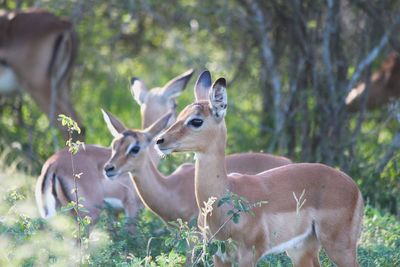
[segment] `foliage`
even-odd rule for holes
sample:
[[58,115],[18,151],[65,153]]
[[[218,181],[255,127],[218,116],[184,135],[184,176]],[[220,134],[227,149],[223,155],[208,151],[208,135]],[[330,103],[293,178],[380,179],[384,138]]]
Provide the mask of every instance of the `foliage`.
[[254,213],[253,208],[260,207],[268,203],[268,201],[261,201],[254,203],[249,203],[245,198],[234,193],[230,191],[228,191],[225,196],[224,196],[218,200],[217,207],[220,207],[226,204],[231,206],[231,209],[228,210],[227,213],[228,216],[232,216],[230,218],[233,222],[237,224],[239,221],[241,212],[242,213],[247,213],[254,217],[255,215],[256,217],[255,211]]
[[[40,219],[34,203],[33,189],[35,180],[18,171],[2,166],[5,171],[0,173],[0,223],[0,266],[71,266],[71,262],[79,262],[79,252],[77,248],[73,232],[76,227],[71,217],[60,214],[48,221]],[[198,239],[191,241],[196,242],[201,240],[191,225],[178,221],[167,227],[149,211],[142,211],[138,218],[135,222],[137,226],[137,234],[130,237],[125,226],[124,217],[116,217],[111,211],[103,212],[100,220],[88,241],[88,248],[85,252],[85,266],[151,266],[181,266],[187,252],[187,244],[183,245],[189,237]],[[400,262],[400,224],[395,217],[387,213],[383,213],[367,205],[364,220],[364,227],[360,242],[358,254],[361,266],[397,266]],[[285,254],[267,256],[258,266],[290,266],[290,261]],[[216,242],[209,245],[207,255],[211,255],[219,249],[225,251],[225,244]],[[321,253],[320,258],[324,266],[332,266],[325,255]]]
[[[397,213],[400,207],[398,176],[398,149],[393,153],[387,162],[382,162],[400,128],[397,118],[400,110],[384,107],[375,111],[366,111],[360,114],[346,112],[340,101],[346,94],[348,82],[357,70],[360,59],[365,57],[384,34],[395,24],[400,5],[392,1],[349,1],[345,7],[331,6],[324,2],[306,1],[293,5],[280,1],[211,1],[175,0],[161,3],[155,0],[147,1],[64,1],[41,1],[41,7],[73,19],[80,39],[79,57],[72,82],[74,103],[86,127],[87,138],[86,142],[108,146],[111,139],[101,117],[100,108],[105,108],[116,114],[131,127],[140,127],[139,108],[129,95],[129,79],[133,76],[141,78],[149,88],[163,85],[169,80],[189,68],[200,70],[207,67],[216,77],[223,74],[229,81],[229,111],[227,115],[228,135],[227,153],[243,151],[265,151],[291,157],[294,161],[323,162],[342,169],[356,180],[369,204]],[[4,160],[9,164],[23,158],[18,167],[36,176],[45,159],[54,152],[47,119],[26,94],[20,97],[0,101],[2,105],[0,120],[0,152],[8,151]],[[273,77],[263,56],[264,47],[252,3],[258,3],[267,25],[265,30],[269,33],[271,49],[276,61],[275,67],[281,82],[281,106],[275,106],[276,93],[271,82]],[[384,46],[366,74],[379,67],[386,54],[396,47],[398,40],[393,36],[390,43]],[[192,100],[193,79],[187,86],[188,90],[178,99],[178,111]],[[4,9],[27,8],[32,1],[6,1],[2,4]],[[171,159],[160,168],[165,172],[172,170],[182,161],[188,161],[189,155],[177,160]],[[277,133],[276,109],[284,113],[282,129]],[[331,41],[330,50],[331,68],[322,53],[327,51],[326,40]],[[340,19],[328,20],[328,14],[334,15],[342,11]],[[332,86],[328,73],[335,79]],[[336,23],[329,32],[329,23]],[[382,170],[376,167],[381,164],[385,165]]]
[[79,246],[79,264],[82,264],[84,262],[83,253],[84,246],[81,245],[87,243],[87,237],[83,234],[85,229],[89,227],[91,220],[90,216],[85,215],[83,218],[82,214],[88,212],[83,205],[84,198],[80,197],[77,184],[77,180],[81,179],[82,173],[76,173],[74,164],[73,155],[79,152],[79,147],[83,146],[84,149],[84,143],[80,141],[74,141],[72,136],[73,136],[75,132],[82,133],[77,123],[71,118],[63,114],[59,114],[58,119],[61,123],[61,125],[67,128],[68,138],[66,144],[71,155],[72,174],[74,179],[74,186],[72,189],[71,194],[75,195],[75,200],[71,200],[65,207],[62,207],[62,211],[65,212],[72,210],[74,211],[77,227],[74,231],[74,238],[76,238]]

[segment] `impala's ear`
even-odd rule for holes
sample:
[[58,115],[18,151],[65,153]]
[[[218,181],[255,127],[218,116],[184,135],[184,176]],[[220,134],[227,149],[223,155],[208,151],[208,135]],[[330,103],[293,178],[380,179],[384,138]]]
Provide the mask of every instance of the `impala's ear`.
[[209,93],[209,103],[212,110],[213,115],[217,120],[218,121],[222,120],[222,119],[225,115],[227,107],[227,99],[226,84],[226,80],[223,78],[218,78],[214,83]]
[[127,129],[119,120],[110,113],[102,109],[101,109],[103,114],[103,118],[110,132],[113,136],[113,137],[117,137],[118,136]]
[[165,85],[163,90],[162,93],[165,97],[170,98],[174,98],[180,95],[185,88],[188,82],[192,76],[194,72],[192,68],[184,73],[176,77],[170,81]]
[[147,88],[146,87],[142,81],[135,77],[132,77],[131,80],[131,92],[136,102],[140,105],[144,104],[146,100],[148,92]]
[[211,86],[211,75],[209,71],[207,69],[200,74],[196,83],[194,92],[195,94],[195,98],[197,102],[201,100],[207,100],[208,98],[209,91]]
[[144,131],[144,132],[150,141],[151,140],[160,133],[169,125],[169,121],[172,117],[173,113],[171,112],[170,112],[159,119],[147,128]]

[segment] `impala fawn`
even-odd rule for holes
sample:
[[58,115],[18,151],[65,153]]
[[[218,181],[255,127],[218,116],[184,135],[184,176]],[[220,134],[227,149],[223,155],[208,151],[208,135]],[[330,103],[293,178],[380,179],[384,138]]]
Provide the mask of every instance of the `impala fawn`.
[[[95,224],[99,217],[104,200],[105,201],[115,207],[124,208],[127,217],[132,219],[136,216],[137,212],[143,205],[136,193],[129,175],[122,175],[118,181],[112,181],[105,178],[103,169],[104,165],[111,155],[111,150],[104,147],[93,145],[86,145],[85,149],[81,149],[73,158],[75,166],[75,173],[82,173],[81,179],[77,179],[77,184],[79,196],[84,198],[83,205],[89,212],[81,215],[88,215],[91,219],[91,227]],[[38,207],[41,215],[46,218],[54,215],[58,206],[64,206],[75,198],[71,192],[74,187],[74,179],[70,152],[66,149],[62,149],[50,157],[43,166],[41,174],[37,181],[35,194]],[[155,88],[151,90],[147,90],[143,82],[139,79],[133,78],[131,82],[131,91],[136,100],[138,94],[146,95],[145,102],[138,103],[147,107],[142,108],[142,121],[143,125],[149,125],[154,122],[152,119],[157,118],[169,112],[175,113],[175,99],[185,87],[194,72],[190,70],[173,79],[161,88]],[[132,223],[129,231],[135,231]],[[158,154],[153,151],[152,155]],[[158,155],[156,158],[158,164]]]

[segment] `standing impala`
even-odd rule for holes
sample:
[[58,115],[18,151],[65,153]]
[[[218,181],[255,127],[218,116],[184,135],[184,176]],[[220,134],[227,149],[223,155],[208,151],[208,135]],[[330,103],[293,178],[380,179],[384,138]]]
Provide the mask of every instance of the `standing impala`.
[[[352,179],[342,172],[321,164],[300,163],[287,165],[255,175],[227,175],[225,164],[226,128],[224,118],[227,106],[226,80],[220,77],[209,90],[201,86],[195,86],[196,102],[186,107],[179,115],[176,122],[160,135],[157,141],[158,147],[165,154],[173,152],[192,151],[196,153],[195,190],[197,203],[200,208],[211,197],[222,198],[228,190],[246,198],[251,203],[268,200],[267,204],[254,208],[255,216],[248,214],[242,214],[237,225],[230,220],[221,231],[217,231],[229,217],[227,213],[229,207],[223,206],[214,209],[212,213],[206,220],[211,234],[216,234],[216,238],[223,240],[230,238],[238,242],[239,266],[254,266],[263,255],[286,251],[296,266],[320,266],[318,257],[320,246],[324,248],[330,259],[339,266],[358,266],[356,255],[357,241],[360,235],[363,211],[363,201],[360,191]],[[201,75],[197,84],[201,83]]]
[[[103,169],[104,165],[111,155],[111,150],[104,147],[93,145],[85,145],[86,149],[82,149],[73,157],[75,168],[75,173],[82,173],[81,179],[77,180],[79,196],[84,198],[83,203],[89,214],[83,214],[91,217],[93,226],[98,219],[104,200],[114,206],[118,206],[124,208],[127,216],[132,218],[136,216],[137,211],[143,206],[137,195],[130,178],[127,174],[121,176],[118,181],[112,181],[105,179]],[[50,157],[43,166],[41,174],[37,181],[35,194],[38,207],[41,214],[45,218],[50,217],[56,213],[56,208],[60,206],[64,206],[76,197],[70,192],[74,186],[74,179],[70,152],[65,148]],[[175,102],[175,98],[185,87],[194,72],[190,70],[173,79],[162,88],[155,88],[154,90],[146,91],[148,94],[146,101],[153,101],[155,106],[158,102],[157,109],[146,108],[142,114],[142,120],[144,125],[148,125],[152,123],[151,119],[171,112],[175,113],[175,105],[170,105]],[[132,79],[131,90],[134,96],[136,97],[135,93],[142,92],[145,87],[143,82],[138,79]],[[156,101],[161,98],[164,101]]]
[[[165,128],[170,120],[171,114],[165,116],[152,125],[143,130],[129,130],[115,117],[111,114],[103,111],[104,119],[114,139],[111,145],[112,151],[111,156],[104,168],[107,176],[113,180],[120,176],[129,172],[133,173],[133,180],[137,190],[144,204],[151,210],[166,222],[173,221],[179,218],[188,221],[199,213],[194,195],[194,168],[193,164],[183,164],[169,176],[165,176],[157,170],[157,166],[152,159],[153,142],[153,138]],[[242,172],[251,174],[255,174],[266,170],[285,165],[290,164],[290,160],[286,158],[262,153],[241,153],[227,156],[226,161],[228,172]],[[197,85],[207,88],[211,87],[211,77],[208,71],[203,74],[202,84]]]
[[[50,124],[55,125],[55,117],[59,114],[64,114],[73,118],[84,129],[71,103],[70,96],[70,84],[74,62],[77,54],[78,42],[72,23],[47,12],[38,10],[31,10],[24,12],[0,12],[0,94],[7,94],[15,92],[20,86],[26,90],[37,104],[41,110],[49,116]],[[65,129],[60,128],[65,134]]]

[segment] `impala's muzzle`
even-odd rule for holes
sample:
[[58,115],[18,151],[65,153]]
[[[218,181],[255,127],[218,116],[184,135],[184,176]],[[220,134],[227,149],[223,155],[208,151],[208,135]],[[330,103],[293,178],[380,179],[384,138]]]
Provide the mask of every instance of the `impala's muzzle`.
[[115,166],[111,164],[106,164],[104,168],[105,173],[107,177],[111,179],[112,178],[114,178],[117,174]]

